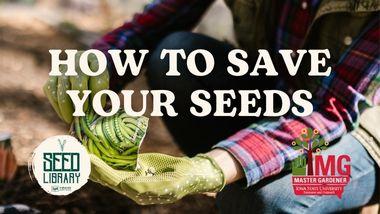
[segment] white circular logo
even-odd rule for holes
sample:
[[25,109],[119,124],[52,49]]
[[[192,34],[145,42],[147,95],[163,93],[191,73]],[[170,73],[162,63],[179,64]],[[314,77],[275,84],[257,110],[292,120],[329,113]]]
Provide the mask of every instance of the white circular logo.
[[76,138],[68,135],[60,135],[56,136],[50,137],[43,141],[34,151],[32,159],[32,167],[34,175],[41,187],[48,193],[54,195],[67,195],[81,188],[85,184],[87,183],[91,169],[91,165],[89,156],[85,148],[80,144]]

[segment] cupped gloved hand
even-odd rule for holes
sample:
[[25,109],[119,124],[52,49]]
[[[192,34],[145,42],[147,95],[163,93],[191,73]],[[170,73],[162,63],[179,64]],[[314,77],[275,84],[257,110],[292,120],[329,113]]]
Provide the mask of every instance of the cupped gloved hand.
[[95,155],[90,154],[92,166],[90,179],[94,181],[109,187],[133,200],[137,203],[142,205],[149,204],[161,204],[174,202],[189,194],[209,192],[218,192],[225,186],[225,180],[223,172],[214,160],[207,156],[202,154],[196,156],[192,158],[184,157],[180,158],[162,154],[154,153],[143,153],[138,156],[138,162],[137,169],[133,171],[116,170],[109,166]]
[[[88,109],[89,103],[93,96],[99,91],[109,88],[109,75],[108,71],[104,71],[101,75],[90,77],[84,74],[81,70],[79,66],[79,59],[83,51],[79,51],[76,55],[75,64],[75,68],[78,75],[74,76],[68,76],[64,75],[67,69],[67,66],[63,65],[60,66],[60,70],[63,75],[59,76],[50,76],[48,80],[44,85],[43,90],[49,101],[52,106],[60,118],[67,123],[71,123],[73,119],[74,106],[69,96],[66,92],[68,90],[78,90],[81,92],[79,97],[83,96],[82,90],[91,90],[91,94],[90,99],[87,99],[83,108],[85,112]],[[89,67],[94,71],[98,70],[98,61],[94,55],[88,55],[88,61]],[[104,95],[102,98],[102,106],[104,107],[106,103],[106,99]]]

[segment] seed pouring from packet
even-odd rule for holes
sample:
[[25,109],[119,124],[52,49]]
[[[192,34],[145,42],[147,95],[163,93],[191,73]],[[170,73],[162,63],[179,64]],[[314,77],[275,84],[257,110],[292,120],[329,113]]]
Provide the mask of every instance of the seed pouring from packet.
[[84,117],[76,117],[73,124],[72,130],[77,138],[82,142],[83,146],[87,149],[88,153],[95,155],[102,161],[113,168],[119,170],[136,170],[139,151],[142,142],[146,134],[148,126],[148,118],[143,116],[136,117],[127,115],[124,110],[120,109],[115,115],[108,117],[103,117],[96,114],[93,110],[89,110]]

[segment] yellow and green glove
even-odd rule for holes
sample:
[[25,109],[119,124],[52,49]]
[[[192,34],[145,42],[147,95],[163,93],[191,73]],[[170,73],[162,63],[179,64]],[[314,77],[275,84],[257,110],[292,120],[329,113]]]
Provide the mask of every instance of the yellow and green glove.
[[137,170],[133,171],[118,170],[111,167],[95,155],[90,154],[92,166],[90,177],[93,181],[109,187],[133,200],[137,203],[142,205],[151,204],[161,204],[174,202],[189,194],[212,192],[218,192],[225,186],[225,179],[222,171],[215,161],[206,155],[200,154],[192,158],[184,157],[175,157],[167,155],[155,153],[144,153],[138,155]]
[[[90,77],[81,72],[79,65],[79,59],[83,51],[79,51],[76,55],[75,64],[75,68],[78,75],[74,76],[50,76],[48,80],[44,85],[43,90],[49,101],[52,106],[60,118],[67,123],[71,123],[73,119],[74,106],[69,96],[66,92],[68,90],[78,90],[82,92],[84,90],[91,90],[91,94],[90,101],[92,98],[98,91],[110,88],[109,87],[109,75],[108,71],[104,71],[101,75]],[[98,62],[95,56],[89,54],[88,59],[88,63],[92,71],[98,70]],[[88,108],[89,104],[89,100],[87,99],[84,105],[83,109],[85,113]],[[64,74],[66,71],[68,67],[60,65],[60,71]],[[104,95],[102,98],[102,106],[104,107],[106,103],[106,98]],[[83,97],[83,92],[79,94]]]

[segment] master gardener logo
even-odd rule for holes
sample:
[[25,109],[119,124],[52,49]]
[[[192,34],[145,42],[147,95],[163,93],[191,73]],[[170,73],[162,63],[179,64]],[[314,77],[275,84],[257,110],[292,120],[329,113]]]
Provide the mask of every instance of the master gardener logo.
[[32,167],[34,175],[40,185],[47,193],[55,195],[67,195],[82,187],[87,182],[91,170],[90,159],[86,150],[74,137],[65,135],[51,137],[43,141],[34,151],[32,159]]
[[294,193],[297,195],[335,195],[339,198],[341,198],[345,187],[348,183],[350,179],[350,157],[347,155],[321,155],[322,150],[326,150],[329,145],[329,143],[324,140],[316,129],[304,128],[299,138],[296,138],[292,143],[293,149],[298,150],[300,154],[297,158],[292,161],[292,182]]

